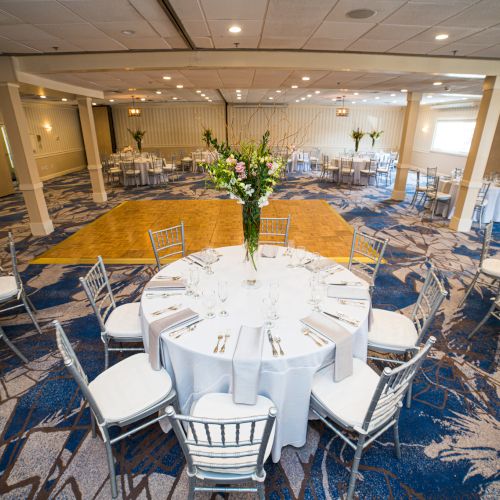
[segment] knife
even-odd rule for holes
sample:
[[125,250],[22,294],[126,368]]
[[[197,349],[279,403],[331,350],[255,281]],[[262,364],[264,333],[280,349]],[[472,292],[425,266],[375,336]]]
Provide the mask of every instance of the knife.
[[328,311],[323,311],[323,314],[327,315],[333,318],[338,320],[343,321],[354,326],[359,326],[359,322],[354,320],[351,320],[340,315],[335,314],[327,312]]
[[276,349],[274,344],[274,340],[271,333],[271,329],[268,329],[267,331],[269,343],[271,344],[272,349],[272,353],[274,357],[278,357],[278,353]]

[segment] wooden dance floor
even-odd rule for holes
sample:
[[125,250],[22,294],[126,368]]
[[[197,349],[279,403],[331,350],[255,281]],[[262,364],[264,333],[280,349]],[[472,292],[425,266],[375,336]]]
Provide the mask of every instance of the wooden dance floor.
[[[141,201],[127,201],[87,225],[68,238],[34,259],[31,263],[44,264],[93,264],[99,254],[108,264],[151,264],[155,262],[147,230],[156,230],[178,224],[183,219],[185,228],[186,253],[193,253],[209,246],[216,247],[242,244],[243,238],[241,218],[241,206],[232,200],[145,200]],[[291,214],[291,223],[289,237],[297,245],[342,262],[348,261],[353,231],[352,227],[324,200],[273,200],[263,210],[263,217],[285,217]]]

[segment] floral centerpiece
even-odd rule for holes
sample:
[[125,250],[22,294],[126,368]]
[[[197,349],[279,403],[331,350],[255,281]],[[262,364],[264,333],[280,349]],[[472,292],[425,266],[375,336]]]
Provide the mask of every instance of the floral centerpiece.
[[361,130],[360,131],[359,126],[357,129],[352,131],[351,134],[351,136],[355,143],[355,151],[358,152],[360,142],[363,137],[364,137],[365,134],[366,133]]
[[246,252],[246,260],[250,261],[254,269],[257,269],[254,255],[258,247],[260,228],[260,220],[261,208],[268,204],[268,199],[280,178],[282,169],[284,164],[281,158],[274,157],[271,153],[269,142],[270,132],[266,131],[259,144],[249,143],[242,144],[237,148],[232,148],[224,142],[220,143],[212,136],[212,132],[208,129],[203,132],[203,139],[217,151],[218,156],[215,162],[204,164],[214,186],[218,189],[227,191],[232,198],[242,205],[242,212],[244,241]]
[[127,129],[134,139],[137,145],[139,152],[142,152],[142,142],[146,132],[147,131],[138,129],[134,130]]
[[375,145],[376,140],[380,138],[383,133],[383,131],[379,131],[373,130],[368,134],[371,139],[372,143],[372,149]]

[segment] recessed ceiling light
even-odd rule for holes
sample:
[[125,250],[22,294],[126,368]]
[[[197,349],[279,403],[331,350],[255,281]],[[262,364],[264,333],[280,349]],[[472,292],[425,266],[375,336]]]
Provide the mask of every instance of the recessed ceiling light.
[[360,94],[358,92],[354,92],[354,95],[357,96]]
[[133,30],[122,30],[121,32],[122,34],[127,36],[131,36],[135,34],[135,31]]
[[276,93],[281,93],[281,90],[276,90]]
[[176,97],[172,97],[173,100],[177,100],[179,98]]
[[308,76],[303,76],[302,79],[304,81],[309,81],[310,79],[310,77]]
[[212,99],[207,100],[210,102],[212,102]]
[[297,89],[298,87],[298,85],[292,85],[291,88],[293,89]]
[[463,97],[463,98],[460,99],[462,100],[467,100],[468,98],[467,97]]
[[342,89],[338,89],[342,92],[348,92],[349,89],[344,89],[346,88]]
[[91,103],[93,104],[91,105],[96,106],[96,103],[94,102]]
[[201,90],[195,90],[197,91],[195,92],[200,94],[201,92]]
[[228,29],[229,32],[234,33],[240,33],[242,30],[240,26],[234,25]]
[[376,11],[369,9],[355,9],[346,13],[346,17],[348,17],[354,19],[366,19],[375,15]]
[[435,39],[441,41],[441,40],[445,40],[448,39],[449,36],[450,35],[442,33],[444,34],[439,34],[435,36]]
[[401,89],[402,94],[403,93],[407,93],[409,91],[406,89]]
[[312,95],[310,94],[308,94],[307,97],[308,98],[312,97]]
[[432,95],[428,95],[427,98],[430,99],[434,97]]
[[377,96],[376,95],[375,100],[379,100],[380,98],[381,97]]
[[392,97],[395,97],[397,95],[393,93],[389,95]]
[[367,100],[365,99],[363,99],[362,102],[367,102]]
[[433,86],[438,86],[442,85],[442,82],[438,81],[434,82],[433,81]]
[[46,99],[46,97],[47,96],[43,95],[38,96],[42,99]]
[[146,99],[144,97],[140,99],[142,102],[146,101]]
[[356,101],[353,101],[350,103],[355,104],[356,104]]
[[315,94],[320,94],[320,92],[321,91],[317,90],[316,89]]
[[203,93],[200,95],[203,97],[205,97],[205,94]]
[[63,103],[64,102],[67,102],[67,98],[62,98]]
[[114,99],[110,99],[109,102],[114,102]]
[[394,100],[391,102],[396,103],[397,103],[397,100]]
[[271,96],[267,98],[270,100],[271,100],[275,99]]
[[183,85],[182,84],[178,84],[177,86],[176,84],[176,88],[181,89],[183,88]]
[[294,101],[298,103],[301,101],[298,99],[296,100]]
[[238,89],[237,88],[236,93],[241,93],[241,91],[242,90]]
[[166,80],[171,80],[171,76],[163,76],[163,79]]
[[237,96],[237,99],[240,100],[241,100],[241,96]]
[[134,91],[138,89],[135,88],[128,88],[128,91]]
[[301,100],[304,101],[305,99],[305,97],[301,97]]
[[209,97],[210,96],[205,96],[205,100],[206,98],[208,101]]
[[161,95],[162,93],[162,91],[159,91],[159,90],[155,92],[156,94]]

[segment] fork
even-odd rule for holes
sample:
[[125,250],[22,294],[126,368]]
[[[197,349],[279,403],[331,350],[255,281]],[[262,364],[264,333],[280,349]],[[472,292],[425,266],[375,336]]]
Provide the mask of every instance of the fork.
[[314,333],[310,330],[306,328],[302,328],[302,333],[312,339],[319,347],[324,347],[322,346],[326,345],[326,341],[315,335],[312,334]]
[[281,338],[276,336],[275,338],[274,336],[274,340],[278,346],[279,352],[280,355],[282,356],[286,355],[285,354],[281,346]]
[[180,304],[176,304],[166,308],[155,311],[151,314],[157,316],[169,311],[174,311],[178,309],[182,305]]
[[191,332],[195,330],[197,326],[198,325],[194,324],[187,327],[181,329],[175,332],[177,334],[171,336],[175,339],[177,339],[183,335],[188,332]]
[[222,353],[226,352],[225,351],[225,347],[226,347],[227,340],[230,336],[230,334],[225,334],[224,337],[224,341],[222,347],[221,347],[219,352]]
[[178,292],[171,293],[167,292],[146,292],[145,296],[146,298],[150,298],[169,297],[178,295],[182,295],[182,293]]
[[354,299],[350,299],[338,298],[337,300],[340,304],[345,305],[358,307],[363,308],[365,308],[366,304],[366,302],[359,301]]
[[221,341],[224,337],[223,335],[218,335],[217,339],[217,343],[213,351],[215,353],[217,353],[219,350],[219,345]]

